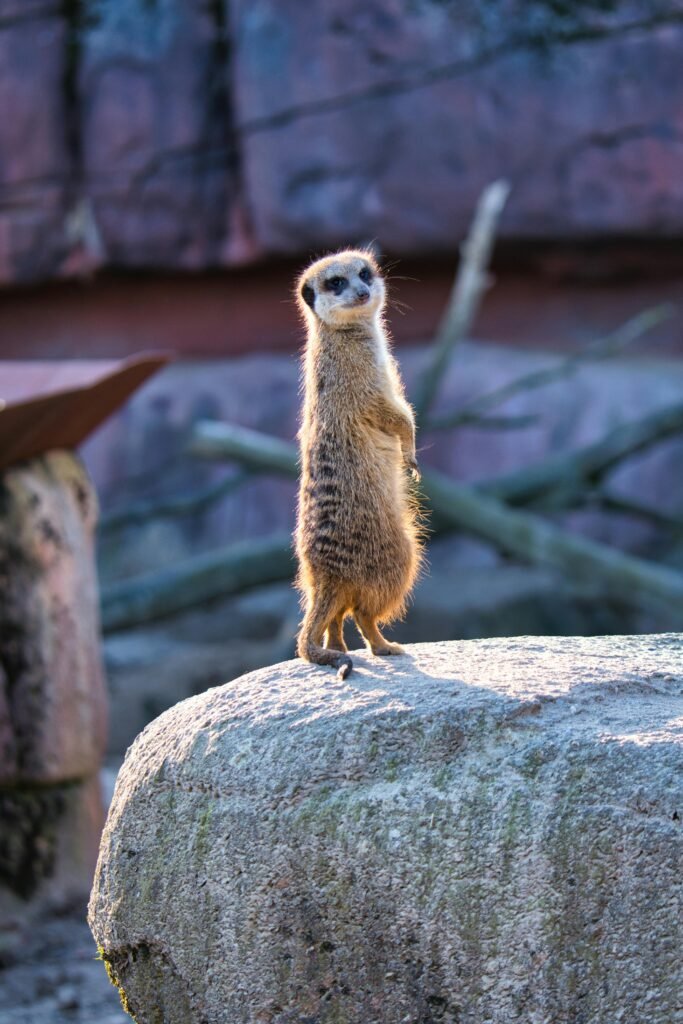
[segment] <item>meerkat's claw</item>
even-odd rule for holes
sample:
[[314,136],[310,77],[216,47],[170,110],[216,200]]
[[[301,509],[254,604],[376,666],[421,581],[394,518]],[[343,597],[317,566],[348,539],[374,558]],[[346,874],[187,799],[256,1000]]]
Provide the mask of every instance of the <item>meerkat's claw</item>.
[[338,665],[337,677],[341,680],[345,680],[351,673],[353,666],[353,662],[349,657],[344,655],[337,659],[337,667]]
[[406,465],[416,483],[419,482],[421,478],[421,474],[416,460],[414,457],[409,457],[411,458],[406,459]]

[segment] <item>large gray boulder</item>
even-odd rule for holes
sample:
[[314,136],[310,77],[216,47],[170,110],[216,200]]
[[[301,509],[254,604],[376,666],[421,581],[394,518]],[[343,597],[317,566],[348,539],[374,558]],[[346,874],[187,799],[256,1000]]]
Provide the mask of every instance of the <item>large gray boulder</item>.
[[683,635],[578,639],[525,638],[416,645],[402,658],[380,660],[358,653],[355,672],[343,683],[322,669],[292,662],[259,671],[177,705],[149,726],[132,746],[120,775],[104,836],[90,907],[90,924],[108,968],[138,1024],[234,1024],[241,1022],[387,1024],[542,1022],[671,1024],[683,1020]]

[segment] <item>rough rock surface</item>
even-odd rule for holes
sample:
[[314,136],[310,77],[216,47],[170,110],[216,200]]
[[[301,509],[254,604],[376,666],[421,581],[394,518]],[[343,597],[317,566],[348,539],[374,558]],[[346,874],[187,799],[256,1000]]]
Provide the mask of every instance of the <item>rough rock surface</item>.
[[354,238],[375,238],[391,252],[452,250],[466,228],[481,187],[501,175],[510,180],[513,191],[501,224],[501,237],[530,238],[601,236],[628,232],[661,235],[680,232],[683,190],[676,168],[681,158],[680,51],[683,40],[680,3],[556,3],[549,0],[446,3],[435,0],[387,0],[371,5],[358,1],[332,11],[322,4],[304,10],[296,0],[234,0],[229,5],[237,45],[235,78],[248,200],[259,245],[268,251],[337,245]]
[[121,772],[103,839],[90,908],[91,928],[138,1024],[219,1024],[252,1021],[366,1024],[456,1022],[471,1024],[519,1022],[669,1024],[681,1020],[683,909],[683,635],[582,639],[479,641],[412,646],[404,658],[379,661],[358,653],[355,673],[343,683],[324,670],[292,662],[257,672],[178,705],[149,726],[131,749]]
[[456,249],[482,185],[504,173],[514,186],[500,233],[511,240],[680,236],[682,229],[680,58],[683,35],[681,0],[580,0],[486,0],[377,0],[373,5],[352,0],[340,8],[291,0],[67,0],[0,0],[0,101],[13,114],[0,122],[0,281],[29,281],[112,266],[210,268],[285,252],[308,255],[312,249],[370,238],[399,253]]
[[66,29],[61,15],[65,5],[57,0],[52,2],[0,0],[0,110],[4,111],[0,123],[0,282],[41,278],[52,275],[59,266],[64,252],[63,226],[66,209],[70,170],[66,130],[68,115],[63,84],[65,71]]
[[224,64],[226,43],[214,4],[207,1],[190,5],[179,0],[151,3],[140,0],[99,0],[84,27],[79,75],[86,212],[96,236],[90,235],[90,256],[102,264],[193,268],[220,264],[229,224],[234,158]]
[[[108,753],[121,758],[140,731],[153,719],[179,701],[251,671],[295,657],[295,640],[301,616],[298,596],[290,581],[258,587],[145,626],[106,635],[103,646],[110,701]],[[418,584],[404,620],[385,630],[388,637],[404,644],[538,633],[548,635],[615,633],[623,631],[624,611],[578,591],[553,571],[496,562],[496,555],[482,545],[451,536],[431,544],[429,573]],[[346,642],[353,646],[362,641],[349,624]]]

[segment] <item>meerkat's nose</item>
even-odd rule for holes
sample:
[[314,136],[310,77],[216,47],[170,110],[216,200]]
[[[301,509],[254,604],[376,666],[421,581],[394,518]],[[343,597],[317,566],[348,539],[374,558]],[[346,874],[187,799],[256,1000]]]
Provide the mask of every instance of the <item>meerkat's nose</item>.
[[363,304],[368,301],[370,294],[370,290],[366,287],[356,287],[355,291],[355,295],[357,300],[359,304]]

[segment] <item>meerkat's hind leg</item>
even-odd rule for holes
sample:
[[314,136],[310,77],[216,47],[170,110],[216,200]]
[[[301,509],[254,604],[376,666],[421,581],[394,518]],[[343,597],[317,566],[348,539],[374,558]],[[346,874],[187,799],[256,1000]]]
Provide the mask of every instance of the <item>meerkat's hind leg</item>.
[[343,625],[345,612],[341,612],[331,621],[327,629],[325,646],[330,649],[345,653],[348,649],[345,643],[343,635]]
[[373,654],[378,656],[391,655],[399,655],[405,653],[401,645],[387,640],[379,631],[375,617],[357,607],[353,612],[356,623]]
[[339,678],[344,679],[351,673],[353,663],[346,653],[321,646],[325,632],[336,619],[339,605],[338,596],[332,588],[322,588],[309,595],[307,608],[297,640],[297,654],[303,659],[316,664],[329,665],[337,669]]

